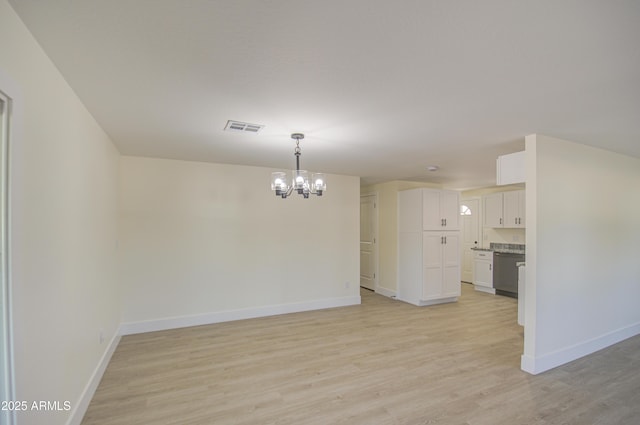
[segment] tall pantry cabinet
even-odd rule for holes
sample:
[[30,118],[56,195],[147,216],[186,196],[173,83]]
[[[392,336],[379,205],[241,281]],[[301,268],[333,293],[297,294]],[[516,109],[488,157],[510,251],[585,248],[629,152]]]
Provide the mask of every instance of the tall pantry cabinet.
[[398,280],[397,299],[420,306],[457,301],[461,291],[460,274],[460,236],[459,193],[455,191],[432,189],[415,189],[398,192]]

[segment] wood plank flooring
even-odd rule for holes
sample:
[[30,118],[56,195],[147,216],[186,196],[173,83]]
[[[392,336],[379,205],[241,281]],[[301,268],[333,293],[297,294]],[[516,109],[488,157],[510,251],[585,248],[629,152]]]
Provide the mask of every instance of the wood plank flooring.
[[462,425],[640,424],[640,337],[633,338],[590,356],[537,376],[528,375],[519,369],[524,331],[516,323],[517,300],[477,292],[465,283],[459,303],[419,308],[362,290],[362,305],[158,332],[123,337],[84,418],[82,425],[199,424],[293,424],[326,425],[330,424],[405,425],[441,424]]

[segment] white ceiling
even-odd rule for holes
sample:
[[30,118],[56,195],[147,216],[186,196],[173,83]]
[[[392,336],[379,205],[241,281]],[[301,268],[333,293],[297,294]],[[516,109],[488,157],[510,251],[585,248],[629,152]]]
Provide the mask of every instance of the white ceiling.
[[[366,184],[397,179],[428,181],[459,189],[495,185],[495,157],[523,149],[526,134],[540,133],[640,157],[640,0],[525,1],[291,0],[10,0],[11,4],[75,91],[124,154],[283,168],[294,167],[292,131],[304,132],[301,165],[308,170],[361,176]],[[241,134],[222,131],[228,119],[266,125],[261,134]],[[432,163],[441,167],[436,173],[425,170]]]

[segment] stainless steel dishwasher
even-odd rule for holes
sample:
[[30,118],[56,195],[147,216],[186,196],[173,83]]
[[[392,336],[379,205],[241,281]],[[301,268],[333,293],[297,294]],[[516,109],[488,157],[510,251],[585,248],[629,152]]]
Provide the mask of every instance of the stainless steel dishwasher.
[[525,255],[517,253],[498,252],[494,252],[493,265],[493,284],[497,294],[517,298],[518,296],[518,270],[516,263],[524,261]]

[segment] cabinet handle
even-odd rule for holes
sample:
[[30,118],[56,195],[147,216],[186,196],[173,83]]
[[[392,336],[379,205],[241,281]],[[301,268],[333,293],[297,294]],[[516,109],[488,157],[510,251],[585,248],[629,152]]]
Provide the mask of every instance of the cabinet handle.
[[445,217],[444,222],[445,228],[447,225],[447,220]]
[[445,235],[444,240],[444,244],[448,243],[447,242],[447,238]]
[[504,219],[500,218],[499,224],[503,224],[503,220]]
[[492,264],[489,264],[489,269],[491,272],[492,268]]

